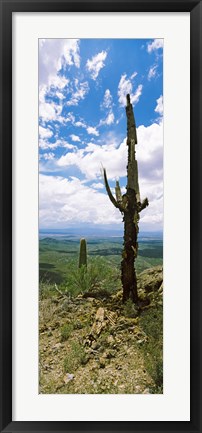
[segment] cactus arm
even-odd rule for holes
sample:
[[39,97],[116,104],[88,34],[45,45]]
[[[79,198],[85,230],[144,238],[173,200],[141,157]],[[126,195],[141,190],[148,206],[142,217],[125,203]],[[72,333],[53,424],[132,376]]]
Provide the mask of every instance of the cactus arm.
[[144,209],[149,205],[149,202],[147,198],[145,198],[140,205],[139,209],[137,210],[140,212]]
[[120,181],[116,181],[116,185],[115,189],[116,199],[118,203],[121,203],[122,201],[122,196],[120,187],[119,182]]
[[115,207],[122,211],[122,207],[121,206],[114,197],[109,186],[109,184],[107,178],[106,170],[104,169],[103,168],[104,180],[105,186],[107,193],[109,197],[109,198]]

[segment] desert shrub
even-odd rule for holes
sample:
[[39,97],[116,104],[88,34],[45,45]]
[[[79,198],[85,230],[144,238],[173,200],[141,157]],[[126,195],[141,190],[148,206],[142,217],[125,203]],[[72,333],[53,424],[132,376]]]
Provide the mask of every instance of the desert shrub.
[[52,284],[49,282],[48,282],[41,280],[39,283],[39,295],[40,299],[44,299],[49,298],[55,295],[55,289],[54,284]]
[[64,371],[67,373],[71,373],[75,371],[78,367],[85,364],[86,360],[86,355],[84,349],[84,347],[78,342],[75,341],[71,343],[71,346],[67,356],[65,357],[64,362]]
[[129,318],[133,318],[137,317],[138,313],[138,311],[136,305],[134,303],[131,299],[128,299],[125,303],[123,307],[123,312],[124,316]]
[[73,296],[76,296],[80,293],[84,293],[88,291],[96,289],[105,291],[110,292],[117,288],[118,283],[120,278],[120,274],[118,269],[114,266],[110,264],[104,258],[100,257],[93,257],[89,262],[88,267],[84,266],[79,267],[76,263],[72,261],[68,263],[68,277],[64,289],[68,292]]
[[70,336],[71,335],[74,328],[74,325],[71,323],[68,323],[64,324],[61,328],[60,332],[61,336],[61,341],[66,341]]
[[155,383],[155,388],[151,391],[154,393],[159,393],[159,394],[163,392],[163,310],[160,306],[156,308],[150,308],[144,312],[140,318],[140,324],[142,328],[149,338],[141,348],[144,354],[145,367]]

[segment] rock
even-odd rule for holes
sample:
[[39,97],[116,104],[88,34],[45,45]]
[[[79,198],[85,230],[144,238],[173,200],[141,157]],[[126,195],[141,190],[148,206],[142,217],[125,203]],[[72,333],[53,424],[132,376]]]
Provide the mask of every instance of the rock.
[[107,351],[103,353],[103,354],[99,359],[99,363],[101,368],[104,368],[105,367],[107,363],[107,358],[108,360],[110,356],[110,352],[109,354],[110,351]]
[[109,359],[114,358],[115,357],[117,352],[115,351],[117,350],[110,349],[106,351],[106,358]]
[[105,311],[104,308],[100,307],[99,307],[96,313],[95,320],[91,329],[90,336],[91,336],[95,339],[99,336],[101,332],[103,327],[105,326],[104,319],[105,315]]
[[64,346],[59,342],[55,344],[52,348],[53,350],[57,350],[61,348],[62,347]]
[[64,380],[65,384],[66,384],[72,380],[74,379],[74,375],[69,373],[68,373],[64,376]]
[[91,347],[93,350],[97,350],[100,346],[98,342],[97,341],[93,341]]
[[115,342],[114,337],[111,335],[110,334],[107,338],[107,343],[111,346],[113,346]]
[[155,292],[159,290],[162,285],[162,290],[163,288],[162,284],[163,282],[163,267],[160,265],[146,270],[139,274],[138,279],[137,286],[138,284],[138,290],[143,290],[147,292],[150,292],[154,291]]
[[141,393],[144,394],[150,394],[150,390],[151,389],[147,388]]
[[135,388],[136,394],[138,394],[142,393],[141,390],[141,386],[139,385],[138,384]]
[[99,362],[100,368],[105,368],[106,364],[106,358],[103,356],[99,358]]

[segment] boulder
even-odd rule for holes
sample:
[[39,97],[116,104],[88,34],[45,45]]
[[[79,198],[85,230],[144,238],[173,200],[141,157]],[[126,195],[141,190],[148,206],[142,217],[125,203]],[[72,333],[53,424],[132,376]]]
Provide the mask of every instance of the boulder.
[[144,271],[138,275],[137,282],[138,290],[143,290],[147,292],[157,292],[160,288],[160,286],[162,291],[163,285],[162,287],[163,279],[163,268],[160,264],[159,266],[153,267]]

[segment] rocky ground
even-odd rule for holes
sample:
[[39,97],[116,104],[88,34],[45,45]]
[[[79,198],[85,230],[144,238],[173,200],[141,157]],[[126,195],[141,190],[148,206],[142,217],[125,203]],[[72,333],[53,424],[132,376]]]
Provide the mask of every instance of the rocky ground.
[[75,298],[70,298],[64,294],[59,293],[57,289],[52,291],[51,296],[44,297],[40,300],[39,317],[39,347],[40,393],[103,394],[138,394],[163,393],[162,378],[162,336],[163,274],[162,267],[158,266],[142,272],[138,277],[138,291],[140,302],[138,307],[134,306],[130,301],[123,306],[122,301],[122,291],[112,295],[100,292],[98,287],[89,293],[81,294]]

